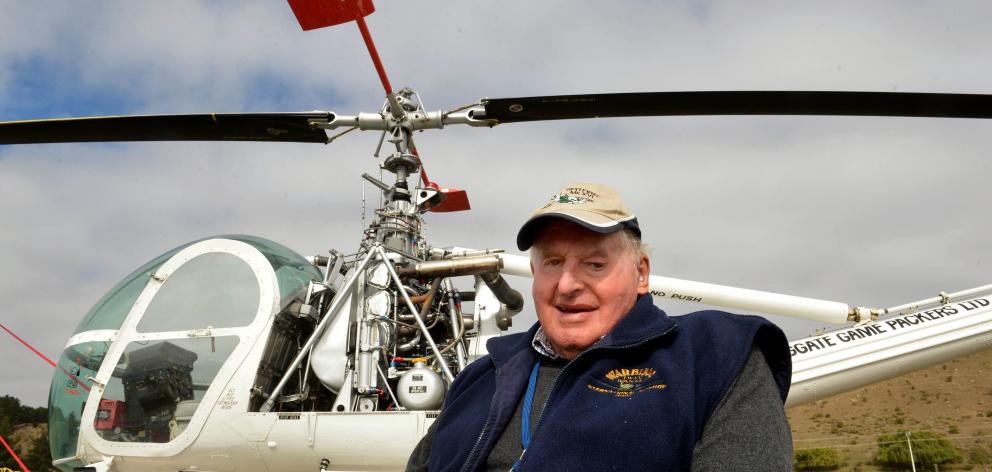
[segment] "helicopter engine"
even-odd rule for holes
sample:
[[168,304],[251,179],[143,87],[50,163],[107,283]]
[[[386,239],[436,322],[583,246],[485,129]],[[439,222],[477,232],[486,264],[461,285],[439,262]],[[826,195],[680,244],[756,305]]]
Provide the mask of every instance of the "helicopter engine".
[[[448,196],[424,175],[407,127],[398,124],[385,131],[396,148],[380,167],[396,176],[392,186],[364,173],[363,178],[383,191],[383,205],[375,211],[375,218],[365,231],[359,252],[348,256],[332,249],[329,256],[314,257],[313,264],[323,269],[324,280],[311,282],[305,298],[282,312],[274,323],[252,393],[251,411],[316,409],[311,411],[360,412],[439,409],[450,381],[480,352],[479,328],[484,321],[493,325],[481,331],[492,333],[508,329],[511,316],[523,308],[523,299],[501,277],[502,260],[491,250],[480,251],[431,248],[423,235],[421,214],[443,205]],[[414,91],[405,89],[394,96],[395,103],[383,105],[382,116],[387,117],[391,106],[400,107],[405,114],[422,112]],[[475,291],[456,290],[453,277],[474,276]],[[476,302],[474,315],[461,310],[463,301]],[[411,188],[411,176],[422,177],[425,186]]]
[[[251,409],[265,412],[281,403],[287,409],[303,402],[323,411],[344,412],[354,411],[435,410],[441,407],[447,386],[456,374],[479,355],[480,343],[478,325],[492,322],[491,332],[508,329],[511,316],[522,309],[522,297],[505,283],[499,274],[502,260],[491,251],[446,250],[429,248],[421,237],[419,214],[428,208],[438,190],[418,188],[414,199],[399,185],[390,189],[391,202],[377,211],[377,218],[367,231],[362,250],[351,259],[334,250],[329,257],[315,257],[315,263],[326,269],[324,282],[312,282],[306,299],[283,312],[275,322],[259,371]],[[457,276],[475,276],[475,291],[457,290],[451,279]],[[462,302],[476,302],[475,314],[462,311]],[[265,395],[274,390],[280,396]],[[280,382],[279,373],[289,382]],[[292,392],[283,391],[290,384]]]

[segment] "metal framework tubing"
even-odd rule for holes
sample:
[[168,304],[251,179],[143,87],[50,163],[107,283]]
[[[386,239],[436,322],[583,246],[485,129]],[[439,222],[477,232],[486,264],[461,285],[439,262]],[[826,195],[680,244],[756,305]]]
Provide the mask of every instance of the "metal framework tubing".
[[304,357],[308,355],[310,349],[323,332],[330,320],[334,318],[349,293],[362,273],[367,267],[375,251],[369,251],[357,267],[354,273],[334,298],[327,314],[320,321],[307,341],[301,348],[281,379],[262,406],[259,412],[266,413],[271,411],[276,399],[287,383],[292,373],[300,364]]
[[456,359],[460,370],[462,370],[466,367],[467,354],[464,349],[462,341],[465,331],[464,320],[460,312],[457,308],[455,301],[451,294],[454,294],[454,285],[449,277],[445,281],[445,287],[449,295],[447,302],[452,325],[453,339],[455,346]]
[[[381,245],[377,245],[373,250],[377,253],[390,274],[405,302],[409,310],[413,313],[417,313],[418,311],[409,296],[403,288],[403,284],[392,263],[387,257]],[[438,347],[429,333],[427,327],[419,316],[414,319],[429,345],[449,382],[453,381],[454,377],[443,358]]]

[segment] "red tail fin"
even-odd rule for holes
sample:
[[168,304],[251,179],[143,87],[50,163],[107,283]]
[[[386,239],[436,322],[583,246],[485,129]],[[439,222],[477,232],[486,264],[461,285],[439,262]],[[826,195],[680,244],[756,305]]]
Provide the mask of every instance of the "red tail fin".
[[439,188],[440,192],[446,196],[445,200],[439,204],[431,208],[430,211],[435,212],[451,212],[468,210],[471,208],[466,190],[451,188]]

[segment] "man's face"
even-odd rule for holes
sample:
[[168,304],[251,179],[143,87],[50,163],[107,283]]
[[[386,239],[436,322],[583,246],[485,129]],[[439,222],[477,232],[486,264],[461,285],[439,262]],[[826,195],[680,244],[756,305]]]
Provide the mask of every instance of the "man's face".
[[605,335],[627,314],[634,304],[638,295],[648,293],[649,260],[642,255],[637,261],[624,243],[624,236],[619,232],[606,235],[593,232],[575,224],[562,220],[555,220],[545,226],[536,241],[531,253],[531,266],[534,277],[532,292],[539,321],[552,346],[560,356],[571,359]]

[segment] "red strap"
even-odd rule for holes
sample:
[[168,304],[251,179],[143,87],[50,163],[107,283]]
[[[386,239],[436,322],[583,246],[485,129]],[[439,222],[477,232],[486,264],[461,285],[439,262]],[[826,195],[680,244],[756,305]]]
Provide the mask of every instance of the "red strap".
[[22,470],[24,472],[30,472],[30,471],[21,460],[10,446],[0,434],[0,441],[7,450],[14,458]]
[[[1,328],[12,336],[18,341],[37,355],[50,365],[54,367],[58,368],[57,364],[17,335],[1,323],[0,324],[0,328]],[[76,382],[76,383],[87,391],[91,389],[88,385],[84,383],[74,375],[69,372],[64,368],[61,368],[62,372]]]
[[46,356],[22,339],[14,333],[1,323],[0,322],[0,327],[33,352],[44,360],[53,367],[57,366],[55,362],[54,362]]

